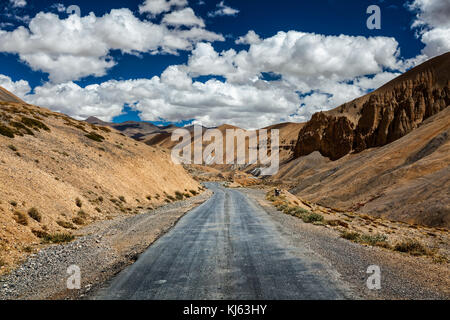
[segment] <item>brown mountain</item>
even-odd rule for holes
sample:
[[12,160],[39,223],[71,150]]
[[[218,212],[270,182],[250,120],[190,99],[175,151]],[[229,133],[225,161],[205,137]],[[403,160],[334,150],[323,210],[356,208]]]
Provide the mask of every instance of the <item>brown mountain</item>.
[[15,262],[25,254],[30,246],[39,246],[43,239],[59,234],[67,234],[84,225],[97,220],[108,219],[117,215],[132,214],[164,203],[168,196],[175,197],[175,192],[198,191],[199,185],[186,172],[182,166],[174,165],[167,151],[140,143],[122,134],[117,130],[72,119],[65,115],[21,102],[5,102],[12,95],[6,92],[0,103],[0,260],[8,264]]
[[377,90],[365,96],[343,105],[331,111],[314,114],[312,118],[300,131],[294,153],[296,158],[318,151],[324,156],[332,160],[336,160],[352,152],[360,152],[369,148],[382,146],[397,140],[421,125],[423,121],[442,110],[450,104],[450,52],[428,61],[386,84]]
[[388,83],[372,93],[330,111],[317,114],[301,129],[295,151],[295,160],[283,165],[277,176],[271,179],[289,185],[292,192],[305,199],[330,207],[356,211],[395,220],[434,226],[450,227],[450,93],[449,89],[450,69],[450,52],[417,67]]
[[10,92],[5,89],[1,87],[0,88],[0,102],[7,102],[20,103],[24,103],[22,100]]
[[140,141],[147,139],[149,135],[159,132],[163,131],[166,127],[159,127],[147,122],[143,122],[129,121],[121,123],[112,123],[103,121],[95,117],[89,117],[86,122],[97,125],[106,126],[113,128],[134,139]]

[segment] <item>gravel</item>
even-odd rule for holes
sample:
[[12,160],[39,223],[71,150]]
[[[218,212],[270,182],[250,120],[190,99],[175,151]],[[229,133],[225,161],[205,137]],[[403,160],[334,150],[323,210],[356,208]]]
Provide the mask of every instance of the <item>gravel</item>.
[[[0,300],[8,300],[65,299],[78,299],[86,297],[91,291],[135,261],[140,253],[144,252],[152,243],[165,233],[187,212],[205,201],[211,196],[212,192],[208,191],[198,196],[182,201],[171,203],[147,213],[131,216],[121,216],[112,220],[100,221],[92,224],[78,231],[78,235],[75,241],[67,244],[49,246],[34,254],[30,255],[24,263],[16,269],[0,278]],[[67,290],[67,281],[70,276],[68,268],[73,265],[79,266],[81,273],[81,290]]]

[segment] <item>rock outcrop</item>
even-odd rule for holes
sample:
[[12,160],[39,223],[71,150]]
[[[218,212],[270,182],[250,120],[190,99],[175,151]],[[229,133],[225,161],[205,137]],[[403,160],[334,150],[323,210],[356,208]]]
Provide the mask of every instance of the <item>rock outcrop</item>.
[[369,148],[382,146],[392,142],[404,136],[419,126],[424,120],[441,111],[450,105],[450,52],[441,56],[434,58],[400,76],[374,92],[330,111],[315,114],[299,133],[299,137],[294,152],[294,159],[317,151],[334,161],[350,153],[357,153]]

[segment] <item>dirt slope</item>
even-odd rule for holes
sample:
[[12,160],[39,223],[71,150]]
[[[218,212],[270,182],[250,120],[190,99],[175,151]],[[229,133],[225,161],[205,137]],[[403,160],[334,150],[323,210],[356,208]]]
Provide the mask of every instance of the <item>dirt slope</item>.
[[0,88],[0,102],[9,102],[20,103],[24,103],[21,99],[12,94],[12,93],[1,87]]
[[289,183],[292,187],[292,192],[308,200],[331,207],[357,211],[391,219],[434,226],[450,227],[450,107],[424,121],[420,127],[403,137],[383,147],[368,149],[360,153],[348,155],[336,161],[331,161],[316,152],[299,158],[283,166],[279,173],[274,179],[279,182]]
[[425,120],[450,105],[450,52],[430,60],[398,77],[372,93],[327,112],[316,113],[300,132],[294,154],[296,158],[310,154],[315,151],[319,151],[323,156],[336,160],[350,153],[357,153],[369,148],[382,146],[392,142],[404,136],[416,128]]
[[[74,120],[62,114],[55,113],[45,109],[21,103],[0,102],[0,266],[10,265],[20,258],[34,246],[39,246],[42,240],[59,233],[70,233],[81,226],[99,219],[107,219],[120,214],[132,214],[171,201],[176,197],[175,192],[188,193],[192,190],[197,192],[200,186],[186,172],[182,167],[173,164],[167,151],[151,147],[127,137],[115,130]],[[29,211],[33,207],[37,211]]]

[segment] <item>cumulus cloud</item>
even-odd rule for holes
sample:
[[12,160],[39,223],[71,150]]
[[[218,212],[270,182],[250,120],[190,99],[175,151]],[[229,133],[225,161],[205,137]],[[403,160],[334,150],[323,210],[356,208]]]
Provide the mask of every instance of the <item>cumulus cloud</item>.
[[181,10],[172,12],[164,16],[162,22],[169,25],[178,26],[194,26],[205,27],[204,20],[196,16],[192,8],[186,8]]
[[224,16],[233,16],[237,15],[240,11],[236,9],[230,7],[226,5],[225,5],[224,1],[221,1],[221,2],[217,4],[216,9],[215,11],[207,13],[209,17]]
[[158,15],[165,12],[170,12],[171,8],[176,7],[180,8],[184,7],[188,5],[188,1],[186,0],[146,0],[143,4],[139,6],[139,11],[141,14],[146,13],[148,13],[154,16]]
[[9,2],[11,3],[12,7],[17,8],[22,8],[26,6],[27,4],[26,0],[10,0]]
[[9,77],[4,75],[0,74],[0,86],[13,93],[20,98],[24,99],[24,98],[28,92],[29,93],[31,89],[28,82],[24,80],[14,81]]
[[208,126],[214,126],[228,121],[243,127],[272,124],[278,120],[281,113],[294,112],[299,102],[298,96],[293,92],[281,86],[253,85],[242,85],[238,86],[212,79],[205,83],[193,81],[180,67],[171,66],[161,76],[150,79],[144,79],[117,81],[112,80],[96,85],[91,85],[83,88],[72,82],[61,84],[52,84],[48,83],[35,89],[33,94],[25,96],[26,101],[38,105],[44,106],[56,111],[65,113],[79,119],[84,119],[90,116],[97,116],[104,120],[109,120],[121,114],[124,104],[128,104],[140,113],[142,120],[155,121],[162,119],[175,122],[181,119],[194,119],[198,122]]
[[252,81],[260,76],[262,72],[282,75],[283,79],[305,91],[319,87],[325,78],[335,81],[343,81],[350,80],[363,75],[377,74],[387,68],[395,70],[402,66],[402,62],[398,59],[399,50],[397,41],[393,38],[383,37],[373,37],[369,38],[349,36],[330,36],[292,31],[288,32],[279,32],[274,36],[260,41],[251,45],[249,49],[238,52],[232,49],[218,54],[210,44],[198,44],[193,51],[188,63],[189,69],[195,76],[212,74],[223,76],[229,81],[235,83],[240,83]]
[[[238,52],[233,49],[219,52],[209,43],[197,43],[186,64],[169,66],[159,77],[120,81],[112,80],[98,84],[82,87],[72,82],[56,84],[48,83],[36,88],[34,92],[24,96],[27,101],[82,119],[93,115],[108,121],[121,113],[125,104],[140,112],[141,119],[149,121],[165,120],[174,122],[191,119],[206,126],[216,126],[226,122],[246,128],[262,127],[282,121],[307,121],[314,112],[333,108],[360,96],[394,78],[398,73],[387,71],[403,64],[398,57],[398,44],[391,38],[376,37],[372,38],[341,36],[337,37],[291,31],[282,32],[253,44],[246,50]],[[281,76],[273,81],[265,80],[262,73],[273,73]],[[211,76],[211,80],[204,82],[194,80],[199,76]],[[217,80],[218,76],[224,77],[224,81]]]
[[110,12],[101,17],[97,17],[92,13],[83,17],[72,15],[65,19],[60,19],[56,14],[39,12],[30,22],[28,28],[21,27],[9,32],[0,30],[0,51],[18,54],[21,60],[27,63],[32,69],[47,72],[51,81],[56,82],[62,82],[80,79],[89,75],[102,76],[116,64],[109,55],[110,50],[120,50],[123,54],[156,53],[168,53],[175,54],[180,50],[191,50],[195,43],[201,41],[220,41],[224,40],[222,36],[204,29],[201,19],[193,20],[196,15],[189,11],[181,16],[172,16],[171,24],[182,23],[182,16],[187,17],[192,13],[191,20],[183,22],[197,26],[188,30],[170,29],[165,25],[154,24],[149,21],[137,19],[129,9],[118,9]]
[[244,36],[242,36],[238,38],[235,42],[237,44],[249,44],[247,45],[257,44],[261,42],[261,40],[258,34],[255,33],[255,31],[251,30]]
[[409,6],[409,8],[417,13],[416,18],[411,27],[418,29],[418,35],[425,46],[422,52],[425,55],[430,58],[444,53],[450,51],[450,2],[441,0],[414,0]]

